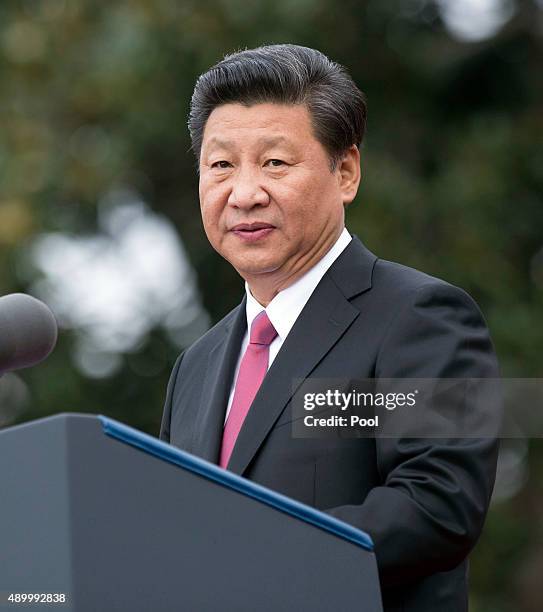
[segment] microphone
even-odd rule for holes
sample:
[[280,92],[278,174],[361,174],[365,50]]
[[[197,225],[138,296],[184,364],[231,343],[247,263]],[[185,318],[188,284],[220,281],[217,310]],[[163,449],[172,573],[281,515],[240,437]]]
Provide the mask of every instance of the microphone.
[[32,366],[44,360],[51,352],[55,346],[58,334],[57,323],[52,312],[44,303],[37,299],[25,294],[15,293],[0,298],[0,376],[6,372]]

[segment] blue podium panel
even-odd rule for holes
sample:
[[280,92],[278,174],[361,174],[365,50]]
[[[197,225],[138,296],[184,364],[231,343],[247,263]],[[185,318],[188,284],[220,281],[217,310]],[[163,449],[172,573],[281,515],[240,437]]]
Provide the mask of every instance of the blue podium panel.
[[278,611],[381,610],[377,570],[370,537],[344,523],[102,416],[61,415],[0,431],[0,485],[3,495],[0,525],[0,606],[11,593],[64,594],[67,602],[43,603],[43,609],[85,611],[165,611],[173,610],[208,611]]

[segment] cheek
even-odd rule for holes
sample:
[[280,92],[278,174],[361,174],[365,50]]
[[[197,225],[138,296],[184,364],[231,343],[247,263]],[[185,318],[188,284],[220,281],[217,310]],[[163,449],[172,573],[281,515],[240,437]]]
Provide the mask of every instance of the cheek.
[[218,225],[222,213],[224,209],[224,204],[225,200],[217,190],[209,189],[204,190],[200,188],[200,208],[202,219],[205,225]]
[[217,213],[215,208],[207,204],[201,205],[201,215],[204,229],[209,239],[216,238],[220,232],[220,224],[219,223],[220,217]]
[[300,180],[296,181],[292,181],[287,184],[283,184],[270,190],[273,200],[277,203],[283,214],[289,221],[294,222],[303,223],[305,218],[310,212],[312,208],[312,202],[314,198],[312,186],[305,180]]
[[297,185],[293,185],[285,192],[280,200],[282,202],[285,215],[289,220],[291,225],[297,225],[300,232],[308,228],[304,227],[316,218],[320,216],[320,202],[328,199],[325,191],[326,186],[319,181],[318,177],[313,177],[311,181],[302,181]]
[[329,174],[323,174],[315,177],[306,194],[304,210],[304,214],[319,219],[336,216],[336,209],[342,209],[343,207],[337,181]]
[[315,203],[328,198],[330,192],[331,182],[327,167],[318,172],[302,169],[298,170],[292,177],[285,186],[285,200],[292,204],[297,203],[299,212],[304,213],[314,208]]

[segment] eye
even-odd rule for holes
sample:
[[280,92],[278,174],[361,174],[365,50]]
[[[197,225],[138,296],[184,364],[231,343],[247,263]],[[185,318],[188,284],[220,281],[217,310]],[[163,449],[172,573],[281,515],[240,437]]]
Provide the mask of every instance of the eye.
[[224,160],[220,160],[211,164],[211,168],[225,169],[229,167],[231,167],[231,165],[228,161]]
[[286,163],[279,159],[269,159],[271,160],[267,160],[265,164],[266,165],[273,167],[280,167],[286,165],[284,164]]

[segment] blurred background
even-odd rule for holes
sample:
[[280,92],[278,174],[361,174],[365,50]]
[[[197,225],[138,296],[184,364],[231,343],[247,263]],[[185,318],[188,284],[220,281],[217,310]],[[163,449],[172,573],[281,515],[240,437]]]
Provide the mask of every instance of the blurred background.
[[[118,0],[112,4],[83,0],[2,0],[0,7],[0,295],[21,291],[40,297],[53,309],[63,329],[56,350],[42,366],[0,378],[0,428],[65,411],[102,413],[157,436],[166,386],[176,355],[239,302],[244,289],[240,277],[209,247],[200,223],[196,172],[185,122],[195,78],[228,52],[267,43],[289,42],[315,47],[346,66],[369,99],[369,127],[362,154],[364,180],[356,202],[348,210],[347,225],[379,256],[413,266],[463,287],[476,298],[487,318],[505,377],[543,377],[543,0],[280,0],[248,3],[242,0]],[[540,440],[504,440],[495,494],[484,534],[472,557],[471,587],[473,612],[543,611],[543,446]]]

